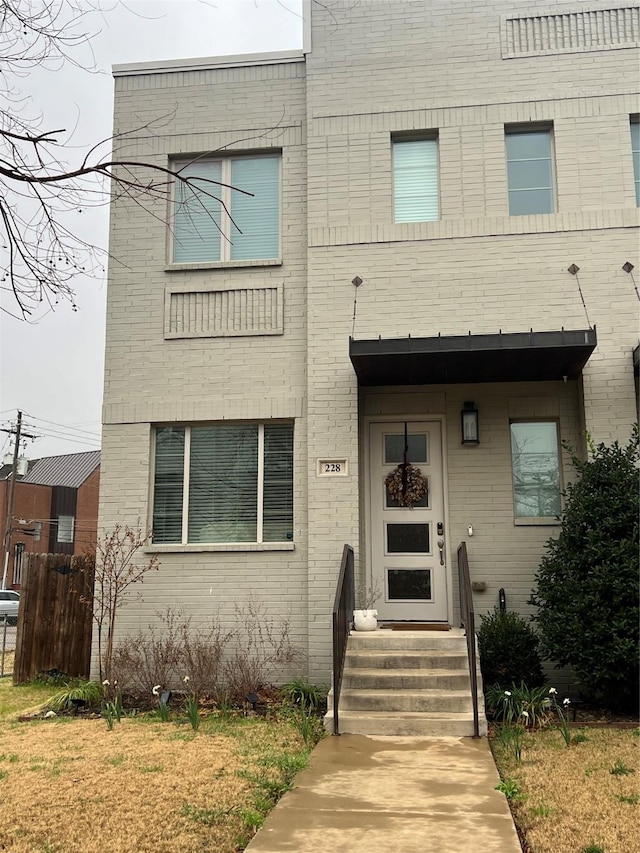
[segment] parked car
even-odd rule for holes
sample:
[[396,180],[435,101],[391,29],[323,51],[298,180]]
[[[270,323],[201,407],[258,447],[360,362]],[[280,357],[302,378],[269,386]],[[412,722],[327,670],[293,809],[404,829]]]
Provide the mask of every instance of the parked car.
[[11,590],[0,590],[0,625],[4,622],[6,617],[6,623],[10,625],[17,625],[20,596],[18,592]]

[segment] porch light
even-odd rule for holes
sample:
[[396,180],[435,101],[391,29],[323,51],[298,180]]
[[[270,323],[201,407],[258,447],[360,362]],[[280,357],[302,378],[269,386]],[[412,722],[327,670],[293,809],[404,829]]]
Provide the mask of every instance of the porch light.
[[461,420],[462,444],[479,444],[479,433],[478,412],[473,401],[465,401],[463,409],[461,411]]

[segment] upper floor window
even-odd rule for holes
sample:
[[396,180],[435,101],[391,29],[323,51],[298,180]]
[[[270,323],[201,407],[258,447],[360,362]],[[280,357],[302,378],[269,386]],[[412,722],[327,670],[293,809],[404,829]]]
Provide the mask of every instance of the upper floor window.
[[506,150],[509,205],[509,214],[513,216],[518,215],[552,213],[554,209],[553,175],[551,145],[551,130],[547,128],[525,129],[506,129]]
[[631,143],[633,163],[635,188],[636,205],[640,207],[640,118],[634,117],[631,121],[630,125],[631,135]]
[[73,543],[74,539],[74,532],[75,520],[74,516],[66,515],[61,515],[58,517],[57,528],[57,543]]
[[561,495],[560,462],[558,447],[558,431],[556,422],[511,422],[511,447],[515,518],[557,518],[561,511]]
[[215,424],[204,426],[161,427],[156,430],[153,520],[153,542],[158,543],[192,543],[285,542],[293,540],[293,425],[289,423],[267,423],[263,424]]
[[182,176],[188,178],[188,183],[176,182],[174,200],[172,262],[177,263],[219,262],[243,260],[276,260],[280,254],[280,155],[262,155],[211,160],[203,159],[185,164],[181,171]]
[[437,139],[393,140],[394,222],[417,222],[437,220],[439,215],[438,160]]

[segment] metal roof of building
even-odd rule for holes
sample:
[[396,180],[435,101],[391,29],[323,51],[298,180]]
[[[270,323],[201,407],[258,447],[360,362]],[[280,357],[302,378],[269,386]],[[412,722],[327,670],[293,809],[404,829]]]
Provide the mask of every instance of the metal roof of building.
[[30,464],[28,472],[19,482],[29,483],[52,486],[64,486],[74,488],[80,487],[100,464],[100,450],[41,458]]

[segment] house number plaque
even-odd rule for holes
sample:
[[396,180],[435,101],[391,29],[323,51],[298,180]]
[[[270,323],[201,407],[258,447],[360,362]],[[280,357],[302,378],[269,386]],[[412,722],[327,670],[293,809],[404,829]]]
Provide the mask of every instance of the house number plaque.
[[317,475],[322,477],[333,476],[347,476],[348,470],[347,460],[343,459],[319,459],[318,462]]

